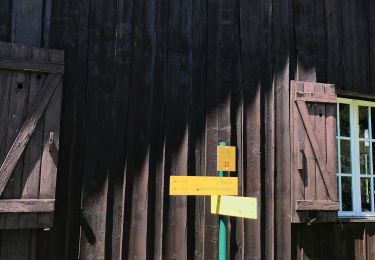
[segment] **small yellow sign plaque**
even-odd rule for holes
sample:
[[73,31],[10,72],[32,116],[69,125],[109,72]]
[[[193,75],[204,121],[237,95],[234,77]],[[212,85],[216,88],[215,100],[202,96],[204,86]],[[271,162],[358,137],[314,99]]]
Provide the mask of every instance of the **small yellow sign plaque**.
[[252,197],[248,197],[226,196],[211,196],[211,213],[216,214],[253,219],[257,219],[257,199]]
[[197,176],[170,176],[170,195],[238,195],[238,177],[231,177]]
[[217,171],[227,171],[232,172],[236,171],[236,147],[234,146],[217,146]]

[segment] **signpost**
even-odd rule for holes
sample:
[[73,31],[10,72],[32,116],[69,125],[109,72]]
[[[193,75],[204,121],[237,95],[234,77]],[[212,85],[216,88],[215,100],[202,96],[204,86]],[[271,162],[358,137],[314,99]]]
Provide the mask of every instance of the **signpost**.
[[232,146],[226,146],[226,142],[220,142],[217,148],[217,170],[219,174],[219,177],[211,176],[170,176],[170,195],[179,196],[177,195],[211,196],[211,214],[219,214],[219,260],[227,260],[227,216],[240,217],[252,219],[257,219],[257,199],[249,197],[238,197],[238,177],[227,177],[224,172],[236,172],[236,147]]
[[217,214],[236,217],[240,217],[252,219],[257,219],[257,198],[248,197],[226,196],[211,196],[211,214]]
[[170,195],[238,195],[238,177],[225,177],[203,176],[170,176]]

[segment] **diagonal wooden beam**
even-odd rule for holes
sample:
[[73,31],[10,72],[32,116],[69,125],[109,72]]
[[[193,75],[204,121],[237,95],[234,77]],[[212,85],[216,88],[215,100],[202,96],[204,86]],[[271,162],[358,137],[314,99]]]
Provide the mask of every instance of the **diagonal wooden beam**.
[[317,141],[318,139],[314,131],[313,130],[313,126],[310,121],[308,109],[307,109],[305,101],[299,100],[294,101],[296,102],[298,108],[309,139],[311,145],[321,173],[324,183],[326,187],[329,198],[331,199],[335,198],[335,194],[332,192],[336,192],[336,189],[329,177],[330,172],[329,171],[326,164],[325,159]]
[[17,136],[6,157],[0,168],[0,195],[2,194],[8,181],[22,154],[25,149],[38,122],[49,102],[57,86],[62,78],[62,74],[50,74],[47,78],[38,94],[34,103],[32,106],[30,111]]

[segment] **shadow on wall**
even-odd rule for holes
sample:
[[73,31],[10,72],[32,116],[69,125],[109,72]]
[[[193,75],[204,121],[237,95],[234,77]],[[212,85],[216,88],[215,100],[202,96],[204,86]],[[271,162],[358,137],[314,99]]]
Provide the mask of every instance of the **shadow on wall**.
[[[369,1],[357,1],[353,3],[337,0],[302,1],[292,0],[290,4],[274,1],[136,1],[132,0],[106,1],[56,1],[52,5],[50,37],[50,48],[65,49],[66,65],[63,99],[56,213],[56,235],[61,253],[76,257],[79,245],[82,257],[90,253],[115,259],[120,251],[129,257],[139,254],[149,254],[166,257],[186,256],[190,259],[201,256],[204,247],[216,251],[217,218],[206,213],[208,202],[197,198],[169,198],[168,193],[169,175],[216,175],[215,162],[216,145],[220,140],[238,146],[238,172],[241,194],[266,198],[265,192],[273,189],[273,166],[267,145],[274,132],[270,119],[283,113],[279,109],[289,104],[279,104],[288,99],[286,87],[291,79],[335,83],[341,89],[372,93],[373,78],[370,65],[375,53],[371,44],[375,28],[368,14],[375,6]],[[272,243],[272,238],[268,240],[266,230],[272,221],[250,221],[231,220],[231,256],[238,255],[260,258],[267,254],[265,243]],[[0,40],[10,41],[11,21],[9,14],[11,5],[9,0],[0,9]],[[265,208],[270,206],[266,203],[261,206],[260,215],[265,218]],[[79,224],[84,234],[79,241]]]

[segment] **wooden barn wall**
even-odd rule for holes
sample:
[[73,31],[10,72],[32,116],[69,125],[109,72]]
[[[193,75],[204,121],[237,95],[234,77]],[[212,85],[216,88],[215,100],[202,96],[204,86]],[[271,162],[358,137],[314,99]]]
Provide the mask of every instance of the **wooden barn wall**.
[[55,225],[51,231],[36,230],[0,231],[0,259],[217,259],[218,218],[209,213],[209,201],[204,198],[171,198],[168,194],[168,175],[215,175],[215,152],[217,143],[222,140],[238,147],[238,175],[240,179],[240,195],[258,197],[258,221],[231,218],[228,237],[230,259],[330,259],[375,258],[372,242],[375,225],[359,223],[303,225],[290,225],[289,139],[288,118],[289,83],[291,79],[336,83],[340,89],[373,94],[374,26],[374,2],[362,0],[204,0],[200,1],[138,0],[0,0],[0,40],[65,50],[66,68],[64,84]]
[[[303,81],[332,83],[336,84],[339,95],[345,91],[349,95],[365,94],[374,96],[375,92],[375,55],[375,20],[373,16],[375,12],[375,2],[370,0],[292,0],[290,16],[291,17],[290,32],[290,78]],[[333,224],[292,225],[292,259],[375,259],[374,229],[375,223],[339,223]]]

